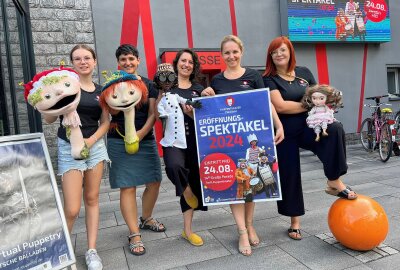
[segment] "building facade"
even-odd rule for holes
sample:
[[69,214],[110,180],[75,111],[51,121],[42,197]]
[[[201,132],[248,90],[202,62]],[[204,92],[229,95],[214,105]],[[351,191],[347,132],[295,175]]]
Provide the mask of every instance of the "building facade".
[[[287,20],[288,14],[282,7],[291,1],[275,0],[116,0],[111,1],[99,0],[95,1],[85,0],[1,0],[1,9],[0,41],[1,63],[0,102],[1,107],[0,122],[0,135],[18,134],[39,131],[43,128],[52,156],[56,147],[55,136],[58,124],[46,125],[32,109],[24,103],[22,87],[17,83],[28,81],[35,73],[45,69],[58,66],[62,59],[69,63],[68,55],[70,50],[75,44],[84,43],[94,47],[98,55],[98,74],[103,70],[113,70],[117,68],[114,50],[122,43],[132,43],[138,47],[141,58],[139,73],[151,79],[159,62],[170,61],[176,51],[181,48],[192,47],[201,54],[206,83],[223,68],[219,52],[220,41],[226,34],[236,34],[243,40],[245,48],[242,65],[263,71],[265,67],[266,49],[272,39],[286,33],[285,25],[281,22]],[[345,130],[348,134],[356,133],[362,118],[366,117],[370,111],[363,109],[364,97],[400,92],[400,56],[397,51],[400,40],[400,2],[386,0],[390,16],[391,41],[382,43],[372,42],[329,42],[294,42],[298,66],[306,66],[311,70],[318,81],[329,83],[344,92],[344,108],[340,110],[336,117],[343,122]],[[393,95],[391,102],[395,110],[399,110],[400,103]],[[343,4],[347,1],[335,0],[336,4]],[[364,5],[366,1],[359,0],[359,4]],[[290,2],[308,2],[294,0]]]
[[[114,51],[120,43],[132,43],[137,45],[141,56],[140,73],[152,77],[157,63],[163,61],[162,56],[165,51],[173,51],[179,48],[191,47],[201,51],[209,50],[218,52],[221,39],[228,34],[237,34],[244,43],[245,50],[242,65],[261,71],[265,70],[266,49],[272,39],[286,33],[282,22],[288,16],[281,8],[289,2],[310,2],[314,1],[260,0],[169,0],[117,0],[112,2],[106,1],[92,1],[92,7],[97,48],[100,70],[116,69]],[[400,39],[400,19],[395,15],[400,13],[400,3],[396,1],[386,1],[390,9],[391,41],[382,43],[364,43],[360,42],[346,43],[340,42],[334,43],[294,42],[298,65],[308,67],[313,73],[317,81],[329,83],[344,92],[344,108],[339,111],[337,118],[343,122],[346,133],[355,133],[362,119],[370,113],[367,109],[363,109],[364,97],[388,94],[389,91],[399,93],[399,80],[400,56],[397,52]],[[399,108],[399,103],[393,95],[391,102],[395,111]],[[327,1],[344,7],[347,1]],[[359,1],[363,6],[365,1]]]
[[79,43],[84,43],[95,47],[91,0],[51,0],[47,1],[37,0],[1,0],[0,45],[1,58],[0,95],[0,136],[36,132],[44,132],[49,150],[52,157],[53,164],[56,168],[57,145],[56,136],[59,122],[49,125],[42,121],[40,115],[24,102],[24,89],[20,84],[28,81],[38,72],[58,66],[63,59],[68,65],[69,61],[69,53],[72,47]]

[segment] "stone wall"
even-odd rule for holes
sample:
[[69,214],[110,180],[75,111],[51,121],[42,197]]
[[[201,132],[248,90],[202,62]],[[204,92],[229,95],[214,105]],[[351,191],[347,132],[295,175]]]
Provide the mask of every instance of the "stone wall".
[[[62,59],[69,64],[69,51],[77,44],[87,44],[95,49],[95,40],[93,26],[93,21],[90,0],[29,0],[31,24],[36,66],[37,72],[50,68],[58,67]],[[49,150],[55,170],[57,172],[57,136],[56,136],[59,120],[52,124],[47,124],[43,121],[43,128]]]

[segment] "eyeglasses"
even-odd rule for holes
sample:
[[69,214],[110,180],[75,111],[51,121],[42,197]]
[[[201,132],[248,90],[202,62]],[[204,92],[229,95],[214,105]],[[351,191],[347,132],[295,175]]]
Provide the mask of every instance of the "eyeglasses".
[[270,53],[272,57],[278,56],[279,54],[283,54],[287,52],[288,50],[285,48],[280,48],[278,49],[277,49],[273,51]]
[[93,58],[89,56],[86,56],[82,58],[78,57],[72,59],[74,63],[75,62],[83,62],[81,61],[85,62],[88,62],[93,59]]
[[163,83],[168,81],[169,82],[174,82],[176,80],[176,76],[175,73],[160,73],[158,76],[158,80]]

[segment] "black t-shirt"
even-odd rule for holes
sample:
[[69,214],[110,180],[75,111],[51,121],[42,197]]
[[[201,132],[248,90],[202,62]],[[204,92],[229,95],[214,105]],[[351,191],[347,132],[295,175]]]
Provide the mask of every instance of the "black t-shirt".
[[[99,104],[99,95],[100,97],[102,87],[95,83],[95,90],[92,92],[88,92],[82,89],[81,90],[81,94],[80,101],[77,107],[77,112],[80,118],[82,126],[80,127],[84,138],[88,138],[95,133],[98,128],[100,117],[101,119],[102,110]],[[58,137],[66,141],[69,141],[66,136],[66,132],[65,127],[61,124],[64,116],[60,116],[60,126],[57,133]]]
[[[268,87],[272,91],[280,91],[282,96],[283,100],[291,101],[300,102],[305,93],[307,87],[312,86],[316,84],[316,82],[313,75],[309,69],[305,67],[295,67],[295,77],[293,81],[288,81],[284,79],[278,75],[265,77],[263,78],[265,86]],[[302,114],[303,118],[307,116],[307,112],[298,114],[279,114],[280,119],[283,120],[286,118],[292,118]]]
[[246,68],[244,74],[240,78],[236,79],[229,79],[225,78],[223,72],[220,73],[214,76],[211,82],[211,86],[216,94],[223,94],[242,91],[254,89],[259,89],[265,87],[263,82],[262,77],[259,72],[253,69]]
[[[143,104],[139,107],[135,107],[135,127],[136,131],[140,130],[145,124],[147,120],[148,116],[149,105],[149,101]],[[117,115],[112,115],[111,125],[116,126],[121,134],[124,134],[125,129],[124,122],[124,113],[120,111]],[[148,98],[151,99],[157,99],[158,95],[158,91],[155,87],[152,81],[142,76],[140,76],[142,80],[145,84],[147,88],[149,93]],[[117,132],[113,127],[108,133],[108,137],[112,138],[116,138],[123,139]],[[144,136],[143,140],[154,139],[153,130],[150,130],[148,134]]]
[[296,76],[293,81],[287,81],[278,75],[265,77],[263,78],[265,86],[271,90],[279,90],[284,100],[300,102],[305,93],[307,87],[311,86],[316,84],[316,82],[313,75],[309,69],[305,67],[295,67],[295,72]]

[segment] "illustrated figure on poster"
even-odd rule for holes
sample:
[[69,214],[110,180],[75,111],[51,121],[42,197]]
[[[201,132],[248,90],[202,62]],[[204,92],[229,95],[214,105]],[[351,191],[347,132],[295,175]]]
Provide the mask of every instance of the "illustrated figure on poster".
[[252,192],[250,186],[250,179],[255,176],[256,172],[247,164],[247,160],[243,158],[239,159],[238,158],[237,168],[235,172],[235,176],[237,183],[237,193],[236,198],[239,199],[243,199],[252,201]]
[[87,159],[89,156],[89,149],[85,142],[80,128],[81,122],[76,109],[80,100],[81,92],[80,88],[79,75],[72,69],[61,66],[58,68],[44,71],[35,75],[32,80],[24,85],[25,91],[25,98],[27,102],[45,116],[61,116],[62,120],[62,125],[66,127],[67,133],[67,137],[70,141],[71,145],[71,154],[74,159]]
[[275,159],[271,160],[268,157],[265,152],[261,152],[259,155],[259,164],[257,170],[257,177],[261,180],[263,184],[263,188],[259,193],[263,192],[263,190],[266,194],[266,197],[269,198],[276,196],[278,191],[277,182],[274,176],[273,171],[275,166],[273,166],[276,161]]
[[313,128],[316,135],[315,141],[320,141],[320,135],[322,129],[322,136],[328,136],[327,129],[327,125],[337,121],[334,117],[334,112],[337,108],[342,107],[342,96],[341,92],[332,87],[328,85],[315,85],[307,89],[305,94],[302,100],[303,107],[309,110],[307,119],[306,120],[308,127]]
[[349,20],[349,23],[345,26],[348,35],[352,35],[354,38],[354,34],[355,18],[356,18],[355,14],[358,3],[354,2],[353,0],[349,0],[346,4],[345,9],[345,14]]
[[136,75],[127,73],[123,71],[117,71],[107,78],[106,84],[103,86],[102,93],[99,100],[101,107],[109,110],[112,114],[121,111],[124,113],[124,121],[125,127],[124,134],[116,127],[110,126],[110,128],[115,128],[119,135],[124,138],[125,150],[128,154],[135,154],[139,149],[139,138],[137,135],[135,127],[135,106],[139,106],[143,103],[147,101],[148,93],[146,86]]
[[158,111],[160,114],[159,118],[162,120],[163,126],[163,137],[160,142],[161,145],[165,147],[171,146],[183,149],[187,149],[184,120],[184,115],[179,105],[190,105],[194,108],[198,109],[201,108],[201,101],[194,101],[181,97],[177,94],[169,92],[171,89],[177,87],[178,79],[171,64],[167,63],[164,63],[157,66],[157,71],[154,78],[155,85],[162,93],[162,97],[157,106]]
[[364,17],[365,17],[359,6],[359,5],[358,1],[356,4],[355,17],[354,33],[354,37],[360,36],[360,41],[365,41],[366,30],[365,25]]
[[250,145],[246,152],[246,159],[248,163],[248,164],[255,172],[257,169],[257,168],[259,161],[259,154],[266,151],[265,150],[264,147],[259,147],[258,144],[258,139],[257,137],[254,133],[247,136],[247,139]]
[[347,31],[350,31],[351,27],[350,21],[346,15],[345,14],[343,9],[341,8],[339,8],[337,12],[337,16],[335,17],[336,31],[336,36],[335,34],[336,39],[341,40],[346,40],[347,35]]

